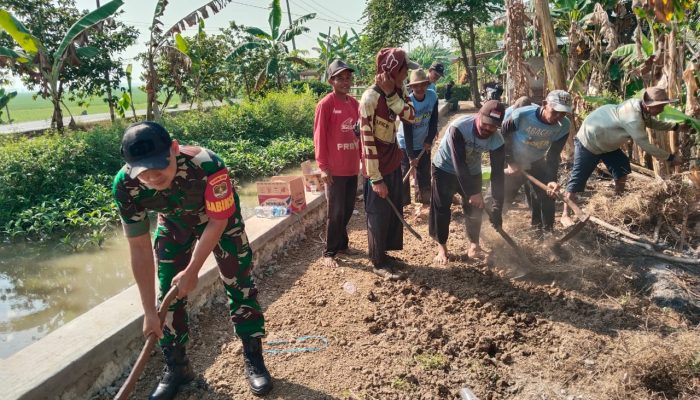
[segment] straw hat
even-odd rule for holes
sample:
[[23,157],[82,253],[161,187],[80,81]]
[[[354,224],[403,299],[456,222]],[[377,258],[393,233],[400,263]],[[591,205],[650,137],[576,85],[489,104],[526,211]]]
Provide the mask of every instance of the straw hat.
[[429,82],[427,75],[423,69],[416,69],[411,72],[410,81],[411,82],[407,85],[410,86]]

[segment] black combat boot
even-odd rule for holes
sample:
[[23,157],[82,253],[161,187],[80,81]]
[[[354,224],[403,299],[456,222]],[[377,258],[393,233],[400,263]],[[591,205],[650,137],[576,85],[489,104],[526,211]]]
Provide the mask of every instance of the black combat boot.
[[245,366],[245,374],[252,392],[254,395],[263,396],[270,392],[272,388],[272,381],[269,372],[264,364],[261,339],[259,338],[249,338],[241,339],[243,344],[243,350]]
[[148,398],[151,400],[169,400],[174,398],[177,393],[180,386],[193,380],[195,376],[190,367],[189,359],[187,358],[185,346],[181,344],[174,344],[162,348],[166,364],[164,374],[161,380]]

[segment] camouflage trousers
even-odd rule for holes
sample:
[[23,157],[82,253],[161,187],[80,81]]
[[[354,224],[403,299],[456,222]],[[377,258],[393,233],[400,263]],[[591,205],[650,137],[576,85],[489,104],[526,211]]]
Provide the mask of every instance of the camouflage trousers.
[[[234,327],[234,333],[241,338],[257,337],[265,335],[263,314],[257,299],[257,292],[252,275],[252,254],[243,225],[237,216],[229,218],[229,223],[213,251],[229,304],[229,315]],[[155,233],[154,248],[158,265],[159,303],[170,288],[173,277],[186,268],[192,256],[196,241],[201,235],[207,224],[197,225],[188,236],[182,237],[182,229],[176,234],[160,221]],[[189,338],[188,316],[186,311],[187,297],[176,301],[170,305],[163,330],[164,337],[159,341],[160,347],[175,343],[185,344]],[[175,240],[176,235],[179,240]]]

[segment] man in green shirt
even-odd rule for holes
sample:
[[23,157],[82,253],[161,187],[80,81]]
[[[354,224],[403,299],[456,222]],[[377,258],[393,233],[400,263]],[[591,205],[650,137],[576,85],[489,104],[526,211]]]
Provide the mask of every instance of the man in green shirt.
[[[187,296],[197,285],[199,272],[210,253],[214,254],[229,302],[230,315],[236,335],[242,340],[246,374],[252,393],[263,396],[272,389],[271,377],[263,362],[261,337],[265,334],[263,313],[257,301],[257,290],[251,275],[252,267],[252,255],[241,216],[238,196],[233,189],[227,170],[222,160],[214,153],[204,148],[179,145],[162,126],[152,121],[132,125],[126,129],[122,140],[121,153],[127,164],[116,175],[113,185],[113,193],[129,245],[132,269],[139,291],[144,312],[143,332],[145,336],[152,334],[157,336],[165,357],[166,371],[161,381],[151,394],[150,399],[173,399],[180,386],[194,378],[185,350],[188,337]],[[154,254],[157,265],[160,302],[173,284],[178,286],[178,300],[169,307],[165,322],[162,327],[156,311]],[[158,221],[152,249],[149,233],[149,211],[158,212]]]

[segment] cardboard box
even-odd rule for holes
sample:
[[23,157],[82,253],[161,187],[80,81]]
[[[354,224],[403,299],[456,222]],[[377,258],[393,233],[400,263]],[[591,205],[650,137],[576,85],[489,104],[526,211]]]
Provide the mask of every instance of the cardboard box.
[[301,168],[304,180],[304,187],[307,192],[316,193],[320,193],[324,192],[325,188],[324,182],[321,179],[321,171],[313,166],[312,161],[305,161],[301,163]]
[[284,206],[291,212],[300,212],[306,208],[306,204],[303,179],[299,176],[273,176],[270,181],[264,182],[256,182],[259,204],[263,206]]
[[307,192],[316,193],[320,193],[324,192],[325,188],[325,184],[321,178],[320,172],[316,172],[318,173],[304,174],[303,179],[304,177],[304,187]]

